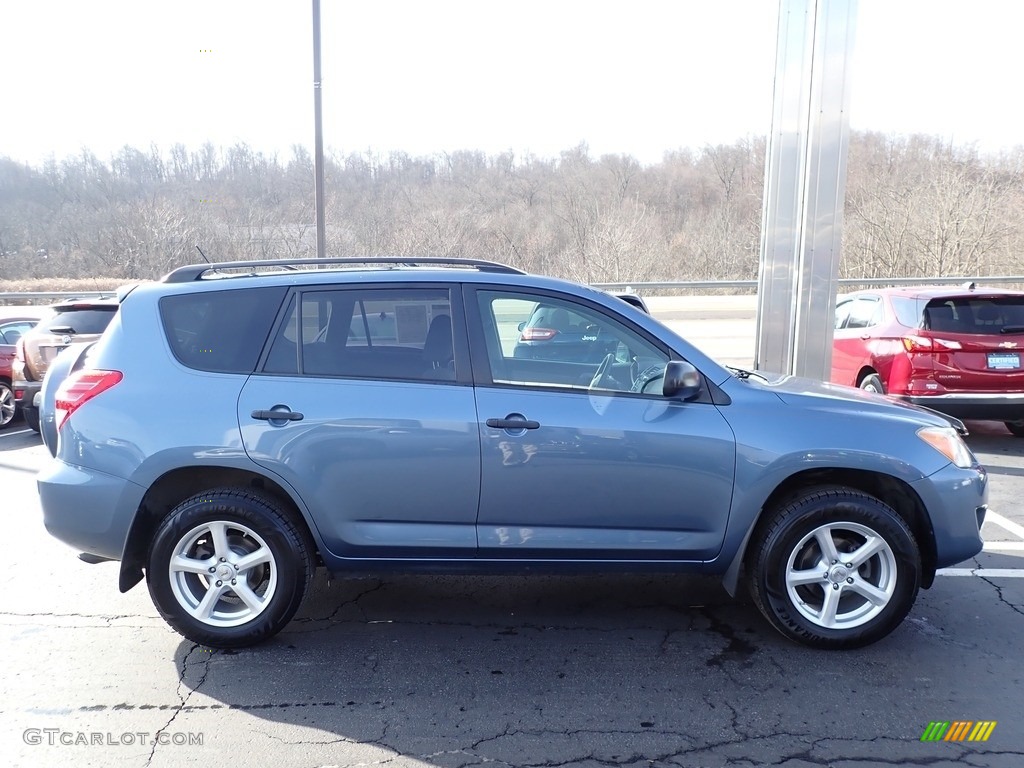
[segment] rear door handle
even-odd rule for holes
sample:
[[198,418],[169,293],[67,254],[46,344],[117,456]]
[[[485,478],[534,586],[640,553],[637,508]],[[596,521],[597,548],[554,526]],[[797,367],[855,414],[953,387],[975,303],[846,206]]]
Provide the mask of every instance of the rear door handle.
[[252,419],[274,421],[279,420],[296,421],[301,420],[305,417],[301,412],[286,410],[275,410],[253,410],[251,414]]
[[540,428],[540,423],[536,421],[526,419],[522,417],[514,418],[507,417],[502,419],[496,418],[487,419],[485,423],[488,427],[500,429],[513,430],[529,430]]

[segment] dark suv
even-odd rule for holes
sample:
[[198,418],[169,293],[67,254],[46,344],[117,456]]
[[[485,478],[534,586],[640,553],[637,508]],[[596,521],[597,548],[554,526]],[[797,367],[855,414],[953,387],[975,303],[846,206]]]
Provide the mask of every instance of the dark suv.
[[[152,598],[166,621],[191,640],[219,648],[253,644],[280,632],[295,614],[318,565],[335,572],[679,571],[716,574],[731,593],[744,581],[770,624],[797,642],[824,648],[854,648],[880,639],[899,625],[937,570],[980,552],[988,478],[956,430],[944,417],[861,391],[722,367],[641,310],[601,291],[487,262],[456,260],[365,259],[196,265],[130,291],[100,341],[74,363],[55,393],[56,455],[37,476],[45,526],[90,561],[119,560],[122,591],[146,578]],[[517,357],[518,327],[541,306],[561,309],[598,328],[614,350],[595,360],[587,351],[554,359]]]
[[97,339],[113,317],[118,307],[117,301],[113,299],[76,299],[52,305],[51,314],[19,338],[16,346],[12,372],[15,400],[22,411],[26,422],[35,432],[40,432],[40,419],[39,412],[42,384],[49,365],[60,352],[74,342],[85,342]]

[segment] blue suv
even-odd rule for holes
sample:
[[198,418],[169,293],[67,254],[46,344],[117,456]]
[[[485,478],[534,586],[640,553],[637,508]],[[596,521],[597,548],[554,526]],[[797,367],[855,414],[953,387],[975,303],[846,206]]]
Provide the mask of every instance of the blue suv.
[[[717,574],[731,594],[744,582],[767,620],[788,638],[818,648],[854,648],[881,639],[899,625],[937,570],[979,553],[988,477],[948,418],[856,389],[723,367],[643,311],[591,288],[478,260],[338,259],[207,264],[184,267],[129,292],[102,338],[60,371],[43,405],[57,430],[56,453],[37,478],[46,528],[92,561],[120,560],[120,589],[125,592],[145,578],[158,612],[187,639],[216,648],[245,646],[270,638],[292,619],[318,566],[337,573],[385,570],[473,573],[511,571],[674,571]],[[537,311],[563,311],[599,333],[604,354],[596,361],[589,346],[554,356],[523,356],[521,334]]]

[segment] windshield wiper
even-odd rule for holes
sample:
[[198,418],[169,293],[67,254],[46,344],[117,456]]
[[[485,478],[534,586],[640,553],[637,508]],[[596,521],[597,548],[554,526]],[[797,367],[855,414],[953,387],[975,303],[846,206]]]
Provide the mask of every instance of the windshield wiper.
[[1001,334],[1013,334],[1024,333],[1024,325],[1008,325],[1003,327],[1000,331]]
[[746,380],[752,377],[756,377],[766,382],[770,381],[767,377],[759,373],[728,365],[724,367],[731,372],[739,379]]

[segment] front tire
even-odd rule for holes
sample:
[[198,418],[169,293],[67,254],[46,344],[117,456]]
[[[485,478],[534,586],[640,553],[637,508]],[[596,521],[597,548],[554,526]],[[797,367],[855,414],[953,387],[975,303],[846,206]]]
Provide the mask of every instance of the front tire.
[[808,646],[825,649],[853,649],[873,643],[889,634],[902,622],[915,602],[921,579],[920,550],[909,527],[890,506],[867,494],[848,488],[824,487],[805,492],[771,514],[755,542],[749,572],[750,588],[757,606],[774,627],[791,639]]
[[150,594],[160,614],[175,630],[196,643],[216,648],[237,648],[256,644],[276,634],[291,620],[301,603],[315,568],[312,542],[272,497],[247,489],[218,489],[196,495],[176,506],[158,528],[148,556],[146,575]]

